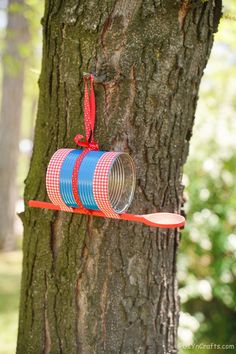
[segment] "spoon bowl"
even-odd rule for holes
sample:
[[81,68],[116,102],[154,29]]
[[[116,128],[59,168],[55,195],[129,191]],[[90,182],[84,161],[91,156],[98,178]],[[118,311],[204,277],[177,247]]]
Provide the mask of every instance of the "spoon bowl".
[[178,214],[170,213],[154,213],[150,214],[143,215],[141,216],[145,219],[144,223],[151,226],[166,228],[175,228],[184,226],[185,222],[185,218],[182,216]]

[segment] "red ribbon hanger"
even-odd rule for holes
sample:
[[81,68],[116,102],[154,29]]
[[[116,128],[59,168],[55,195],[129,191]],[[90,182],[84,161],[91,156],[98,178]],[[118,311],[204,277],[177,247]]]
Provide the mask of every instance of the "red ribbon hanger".
[[[94,77],[91,73],[88,78],[88,76],[84,76],[84,118],[85,132],[86,136],[85,137],[86,141],[80,141],[85,138],[84,137],[84,136],[80,134],[76,135],[74,139],[75,143],[79,146],[84,147],[89,150],[99,150],[98,143],[94,141],[95,115],[96,117],[96,107],[94,89]],[[91,79],[90,80],[90,93],[89,95],[88,84],[88,79]]]
[[99,150],[98,144],[94,140],[94,133],[95,121],[96,109],[94,89],[94,77],[91,73],[89,77],[90,81],[90,95],[89,97],[88,84],[88,77],[84,75],[84,123],[85,127],[86,141],[80,141],[85,138],[83,135],[79,134],[75,136],[74,140],[77,145],[85,148],[78,158],[75,164],[72,176],[72,185],[73,193],[75,200],[78,205],[82,210],[86,210],[81,201],[80,198],[77,185],[79,168],[86,154],[90,151],[95,151]]

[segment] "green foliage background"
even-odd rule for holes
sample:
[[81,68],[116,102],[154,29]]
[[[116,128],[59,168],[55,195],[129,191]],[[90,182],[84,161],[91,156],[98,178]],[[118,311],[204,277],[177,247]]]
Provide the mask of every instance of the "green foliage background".
[[[215,43],[201,85],[195,125],[192,138],[189,158],[185,168],[184,181],[186,198],[187,226],[182,234],[182,240],[178,260],[180,294],[183,312],[180,321],[180,344],[187,346],[194,343],[235,344],[235,349],[226,351],[236,353],[236,186],[235,182],[236,170],[236,122],[235,118],[236,106],[236,40],[236,1],[224,1],[224,15],[220,24],[219,30],[215,37]],[[180,352],[187,353],[214,353],[212,349],[205,350],[195,349],[188,350],[183,348]],[[226,350],[214,350],[220,354]]]

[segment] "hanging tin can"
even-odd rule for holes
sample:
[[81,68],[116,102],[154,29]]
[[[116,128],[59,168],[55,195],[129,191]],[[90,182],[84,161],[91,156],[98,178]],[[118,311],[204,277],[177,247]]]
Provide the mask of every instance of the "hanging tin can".
[[103,211],[106,215],[110,215],[122,213],[127,210],[132,200],[134,194],[136,179],[135,168],[133,160],[127,153],[119,152],[89,151],[83,158],[77,172],[77,180],[72,179],[75,172],[76,162],[80,157],[83,150],[59,149],[52,157],[49,163],[46,176],[46,185],[49,198],[53,204],[61,205],[64,208],[72,207],[77,208],[81,206],[76,201],[76,195],[78,195],[83,207],[87,209]]

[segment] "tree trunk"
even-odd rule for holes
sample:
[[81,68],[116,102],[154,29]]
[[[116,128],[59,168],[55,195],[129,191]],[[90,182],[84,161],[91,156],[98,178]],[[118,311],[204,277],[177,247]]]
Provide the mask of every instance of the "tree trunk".
[[3,58],[3,71],[2,94],[0,129],[0,150],[1,152],[0,167],[0,248],[7,250],[14,249],[16,245],[14,226],[16,216],[15,211],[15,205],[17,196],[16,179],[21,120],[24,82],[24,67],[25,59],[21,54],[23,50],[22,46],[26,45],[28,38],[28,28],[26,19],[21,12],[13,10],[12,6],[16,4],[20,5],[22,11],[24,4],[24,0],[9,0],[8,7],[8,22],[6,32],[6,49]]
[[[25,190],[25,203],[30,199],[46,200],[45,181],[46,168],[52,154],[60,147],[74,147],[73,138],[78,132],[83,132],[83,116],[82,107],[83,87],[82,72],[96,72],[100,83],[96,83],[97,115],[96,136],[100,143],[101,150],[128,151],[135,160],[137,168],[137,186],[134,201],[129,211],[139,213],[162,211],[179,212],[182,202],[182,169],[187,157],[200,81],[212,47],[213,34],[217,27],[221,11],[221,2],[212,0],[189,2],[125,0],[109,1],[84,0],[67,2],[46,0],[45,14],[42,21],[44,40],[42,71],[39,82],[40,95],[33,156]],[[30,353],[84,353],[177,353],[177,332],[179,305],[176,275],[176,254],[179,241],[178,230],[156,229],[139,224],[52,211],[26,208],[26,212],[22,217],[25,229],[23,270],[17,354]]]

